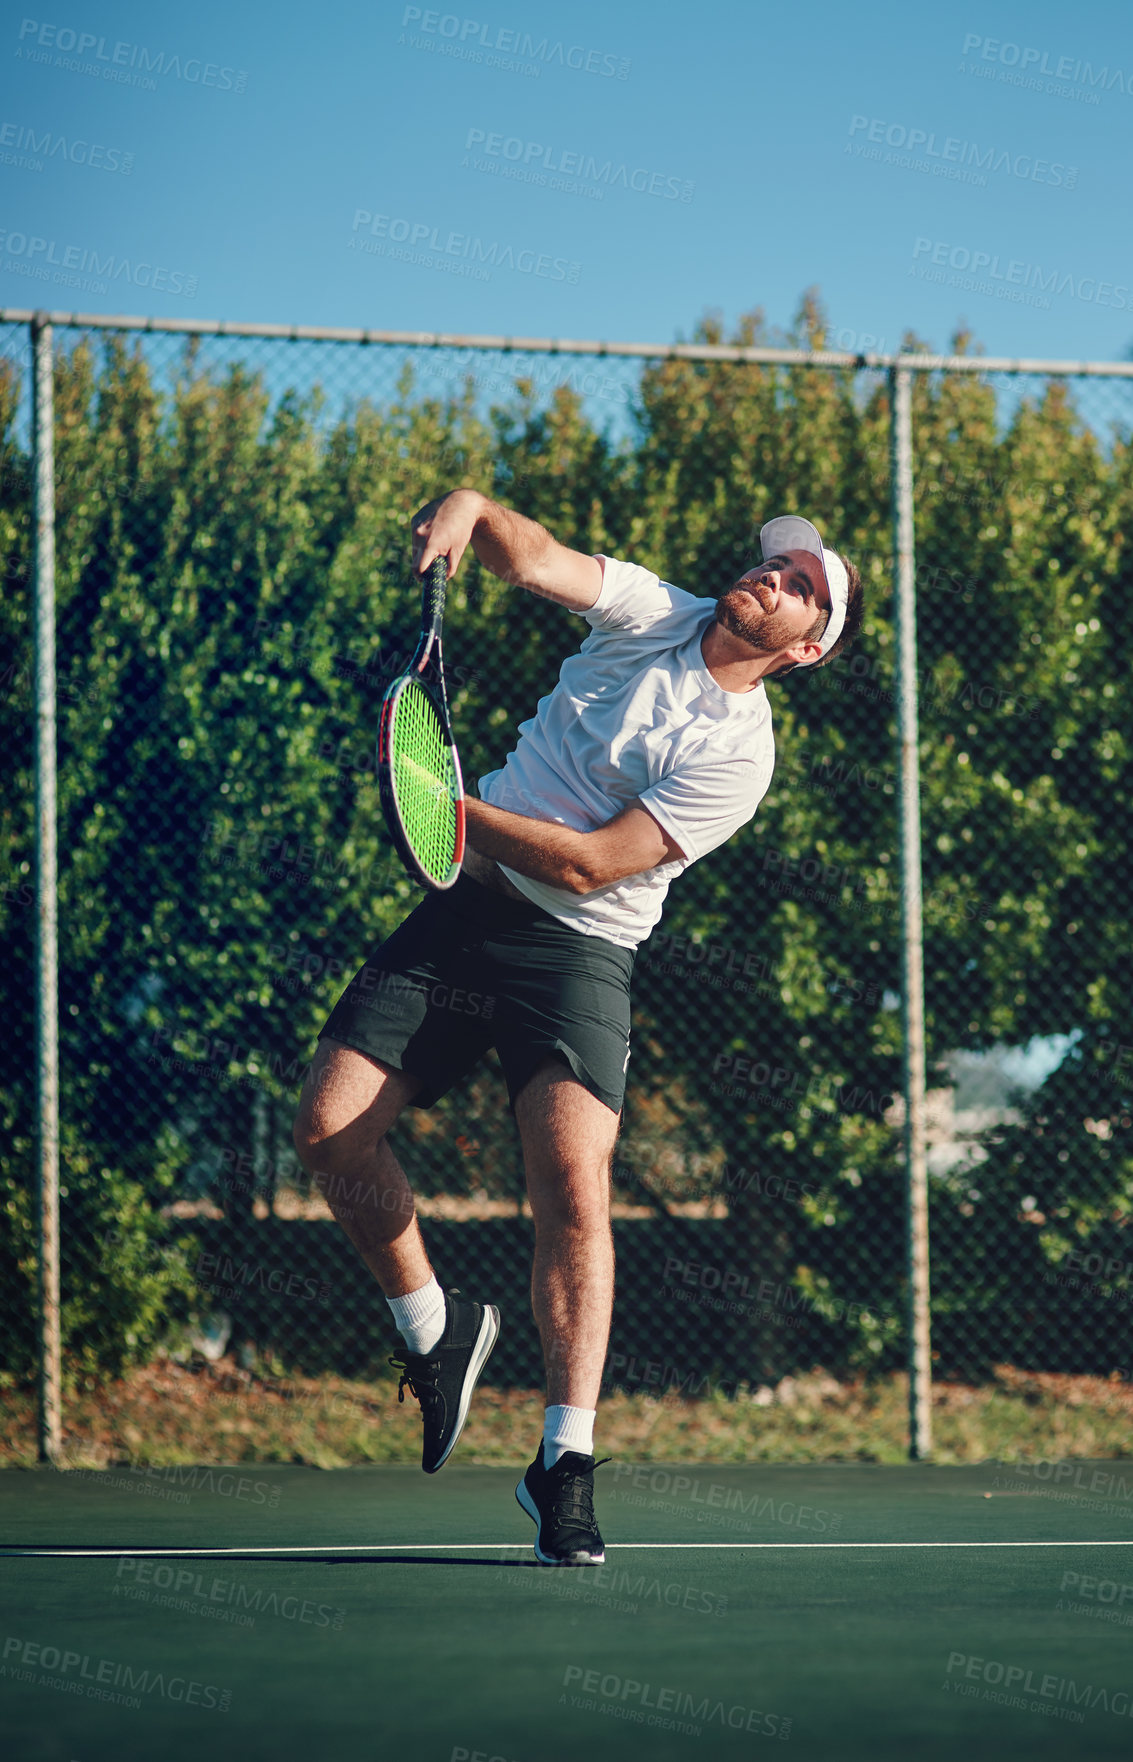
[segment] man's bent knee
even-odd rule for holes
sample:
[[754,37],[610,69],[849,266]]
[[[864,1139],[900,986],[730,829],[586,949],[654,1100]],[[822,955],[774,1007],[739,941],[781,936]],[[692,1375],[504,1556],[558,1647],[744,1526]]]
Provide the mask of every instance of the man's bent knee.
[[[343,1128],[337,1128],[323,1117],[316,1115],[305,1102],[296,1113],[292,1128],[292,1139],[301,1164],[308,1174],[314,1175],[332,1169],[337,1163],[348,1162],[357,1156],[357,1148],[349,1128],[353,1122],[346,1122]],[[366,1139],[367,1148],[376,1148],[381,1139]]]
[[293,1126],[293,1140],[299,1157],[310,1173],[332,1161],[353,1159],[361,1151],[375,1149],[422,1084],[419,1079],[328,1038],[322,1040],[305,1078],[300,1104]]
[[332,1175],[341,1170],[348,1170],[357,1164],[359,1156],[375,1153],[387,1136],[368,1122],[365,1116],[346,1116],[340,1121],[314,1109],[305,1100],[296,1115],[292,1129],[292,1138],[298,1156],[307,1173],[313,1176]]
[[564,1231],[583,1237],[609,1236],[612,1232],[608,1185],[596,1183],[592,1186],[567,1186],[544,1188],[532,1203],[536,1233],[542,1228],[548,1231]]

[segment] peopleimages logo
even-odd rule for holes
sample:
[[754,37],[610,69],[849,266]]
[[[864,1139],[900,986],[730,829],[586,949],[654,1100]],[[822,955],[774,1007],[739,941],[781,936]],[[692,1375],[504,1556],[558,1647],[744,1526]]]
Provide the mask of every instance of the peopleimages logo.
[[[1082,1706],[1091,1711],[1099,1709],[1118,1717],[1133,1717],[1133,1694],[1124,1689],[1113,1690],[1089,1681],[1085,1683],[1023,1664],[998,1660],[952,1651],[948,1657],[944,1688],[963,1687],[963,1679],[1002,1690],[1009,1704],[1049,1714],[1057,1713],[1079,1724],[1083,1721]],[[993,1700],[1000,1697],[985,1694],[983,1698]]]
[[198,278],[183,271],[117,256],[113,253],[103,254],[94,248],[71,245],[59,246],[57,241],[15,230],[0,230],[0,252],[8,255],[2,266],[5,272],[29,275],[36,279],[107,293],[112,282],[124,282],[134,286],[191,297],[196,295]]
[[[919,236],[914,242],[912,272],[926,279],[943,281],[1000,297],[1038,304],[1040,299],[1029,299],[1025,290],[1032,290],[1035,296],[1064,295],[1118,310],[1133,310],[1133,299],[1128,286],[1068,270],[1055,269],[1018,259],[1008,259],[996,253]],[[951,271],[951,278],[934,272]]]
[[[152,91],[158,89],[153,74],[215,89],[243,93],[247,87],[247,72],[228,66],[120,40],[108,46],[108,38],[92,32],[24,18],[19,27],[16,57]],[[94,55],[94,62],[73,59],[72,51],[75,56]]]
[[447,234],[427,221],[415,221],[359,208],[355,212],[348,248],[394,257],[426,267],[443,266],[456,269],[466,265],[465,273],[475,272],[478,279],[490,279],[491,268],[509,269],[547,279],[577,283],[582,265],[574,261],[495,241],[488,243],[476,236],[449,230]]
[[[54,134],[49,130],[39,131],[33,126],[6,121],[0,127],[0,147],[48,159],[61,159],[94,169],[131,174],[135,155],[121,148],[92,143],[80,138],[69,139],[63,134]],[[3,163],[13,163],[12,155],[5,153]]]
[[1052,93],[1059,90],[1057,83],[1046,83],[1034,76],[1042,74],[1047,82],[1061,82],[1063,87],[1090,87],[1091,92],[1083,95],[1091,102],[1097,104],[1100,91],[1117,90],[1124,94],[1133,94],[1133,74],[1104,64],[1096,69],[1091,62],[1068,56],[1058,56],[1055,65],[1051,65],[1052,52],[968,32],[964,38],[961,55],[992,64],[988,74],[996,64],[1005,71],[998,76],[1006,82]]
[[[599,50],[544,37],[536,39],[531,33],[492,25],[473,19],[407,5],[402,14],[400,43],[414,48],[430,50],[509,71],[539,74],[541,65],[555,65],[604,78],[627,79],[630,68],[629,60]],[[405,36],[406,27],[413,27],[417,35]]]
[[226,1713],[231,1705],[231,1689],[179,1676],[167,1676],[165,1672],[8,1635],[3,1642],[1,1673],[18,1681],[31,1682],[81,1695],[90,1698],[136,1708],[142,1705],[140,1696],[144,1694]]
[[[345,1611],[337,1606],[322,1604],[271,1588],[250,1589],[244,1582],[216,1577],[185,1566],[126,1556],[119,1559],[113,1595],[219,1619],[232,1619],[244,1626],[254,1626],[257,1614],[268,1614],[302,1624],[338,1630],[344,1625]],[[172,1593],[158,1597],[157,1592]]]
[[845,151],[881,160],[881,153],[870,154],[865,144],[906,152],[900,159],[893,159],[892,152],[885,157],[895,163],[905,163],[909,155],[921,153],[924,161],[909,161],[917,169],[935,169],[930,162],[940,166],[939,176],[963,175],[965,168],[974,174],[968,181],[976,181],[976,174],[1005,174],[1051,187],[1074,188],[1077,182],[1080,168],[1049,161],[1033,154],[1016,152],[950,136],[941,137],[941,146],[935,131],[855,114],[851,119]]
[[[559,1704],[611,1714],[633,1723],[678,1730],[687,1735],[701,1735],[701,1723],[783,1740],[789,1739],[793,1719],[737,1704],[729,1706],[707,1694],[697,1696],[685,1688],[663,1686],[569,1663],[565,1668]],[[566,1694],[577,1686],[579,1693]]]
[[623,189],[665,200],[692,201],[694,188],[692,181],[599,157],[579,150],[567,150],[471,126],[467,133],[462,168],[491,171],[504,176],[523,175],[524,181],[547,182],[544,173],[552,174],[549,187],[577,191],[581,184]]

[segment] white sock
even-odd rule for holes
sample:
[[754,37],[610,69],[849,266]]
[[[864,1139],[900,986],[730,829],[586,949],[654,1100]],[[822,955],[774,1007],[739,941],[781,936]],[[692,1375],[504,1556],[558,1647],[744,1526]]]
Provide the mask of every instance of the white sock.
[[396,1325],[409,1351],[418,1354],[427,1353],[438,1343],[444,1333],[446,1318],[444,1293],[434,1275],[426,1285],[401,1297],[386,1298]]
[[563,1454],[570,1451],[592,1456],[596,1411],[568,1405],[552,1405],[545,1408],[543,1443],[543,1460],[545,1469],[553,1466]]

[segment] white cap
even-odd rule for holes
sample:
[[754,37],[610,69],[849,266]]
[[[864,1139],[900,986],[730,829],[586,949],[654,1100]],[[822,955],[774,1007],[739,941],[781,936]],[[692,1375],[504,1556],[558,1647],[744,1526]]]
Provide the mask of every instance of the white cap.
[[760,534],[762,560],[794,550],[802,550],[816,556],[822,564],[830,600],[828,621],[819,641],[820,656],[799,665],[813,665],[828,653],[841,635],[844,628],[848,601],[848,578],[844,564],[836,553],[824,547],[820,535],[812,523],[799,516],[781,516],[763,525]]

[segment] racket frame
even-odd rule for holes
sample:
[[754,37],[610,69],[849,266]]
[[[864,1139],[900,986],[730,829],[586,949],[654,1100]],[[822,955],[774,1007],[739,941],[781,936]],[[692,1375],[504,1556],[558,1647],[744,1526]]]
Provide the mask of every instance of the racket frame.
[[[424,580],[421,635],[408,669],[390,684],[382,701],[377,740],[377,774],[381,804],[386,824],[399,855],[410,876],[432,891],[445,891],[453,886],[460,875],[465,846],[466,818],[462,773],[451,724],[443,671],[442,628],[446,592],[447,564],[443,557],[435,560]],[[454,803],[456,821],[454,853],[447,878],[439,881],[422,868],[404,831],[397,803],[390,748],[395,709],[402,692],[413,682],[425,693],[437,714],[454,769],[456,784]]]

